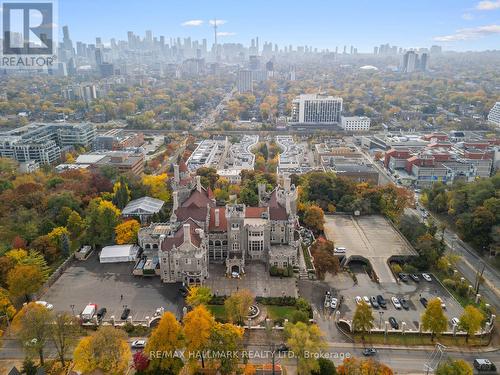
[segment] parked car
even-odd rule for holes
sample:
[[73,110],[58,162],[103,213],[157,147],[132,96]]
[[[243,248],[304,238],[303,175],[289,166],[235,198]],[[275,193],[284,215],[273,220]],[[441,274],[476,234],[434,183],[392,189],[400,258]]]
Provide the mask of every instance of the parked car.
[[425,308],[427,307],[428,301],[426,298],[422,297],[421,296],[420,301]]
[[399,329],[399,325],[397,321],[394,317],[389,317],[389,320],[388,318],[389,323],[393,329]]
[[146,340],[142,339],[138,339],[140,340],[134,340],[131,345],[132,348],[137,349],[141,349],[145,348],[146,344]]
[[363,301],[368,305],[370,305],[370,298],[369,300],[368,296],[363,296]]
[[100,308],[97,312],[96,315],[99,320],[102,320],[105,315],[107,311],[108,310],[104,307]]
[[130,309],[128,308],[124,308],[123,312],[122,313],[120,318],[122,319],[120,320],[126,320],[128,317],[130,313]]
[[398,299],[398,298],[393,296],[392,298],[391,296],[391,300],[395,308],[399,310],[399,309],[403,308],[402,307]]
[[189,290],[185,287],[183,285],[180,289],[179,287],[179,291],[183,297],[185,297],[189,294]]
[[446,305],[442,298],[441,297],[437,297],[438,300],[440,301],[442,309],[446,310],[444,309],[446,309]]
[[409,310],[409,301],[405,298],[400,298],[399,301],[403,309],[408,310]]
[[347,253],[346,252],[346,248],[344,247],[335,247],[334,249],[334,253],[341,254]]
[[452,325],[458,325],[459,323],[459,319],[457,317],[453,317],[450,321]]
[[410,276],[414,282],[418,282],[416,283],[420,282],[420,280],[418,276],[419,275],[414,274],[410,274]]
[[231,275],[232,278],[235,278],[239,279],[240,277],[240,276],[239,272],[232,272]]
[[377,354],[377,350],[374,348],[365,348],[362,353],[365,356],[373,356]]
[[377,295],[377,301],[380,307],[384,309],[386,309],[386,301],[382,295]]
[[486,359],[474,359],[473,363],[474,367],[474,368],[478,370],[478,372],[487,371],[489,372],[496,371],[496,367],[490,360]]
[[406,273],[402,273],[402,272],[398,274],[398,278],[399,277],[401,281],[406,282],[408,282],[408,275]]
[[372,306],[374,309],[378,309],[380,307],[377,300],[376,296],[371,296],[370,298],[370,302]]
[[276,349],[279,353],[281,353],[289,351],[289,347],[284,343],[280,343]]
[[433,281],[432,280],[431,276],[430,275],[426,273],[422,273],[422,275],[423,279],[429,282]]
[[338,299],[336,298],[332,298],[330,302],[330,305],[331,309],[336,309],[338,305]]
[[356,304],[360,305],[362,300],[363,299],[359,296],[356,296],[355,299]]

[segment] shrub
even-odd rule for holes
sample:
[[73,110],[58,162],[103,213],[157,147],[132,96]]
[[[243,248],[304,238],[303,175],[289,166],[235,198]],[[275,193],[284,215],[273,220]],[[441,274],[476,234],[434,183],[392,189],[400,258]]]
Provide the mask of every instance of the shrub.
[[290,321],[295,324],[295,323],[299,322],[308,323],[309,319],[309,315],[308,313],[304,311],[296,310],[291,314]]
[[402,267],[397,263],[392,263],[391,266],[392,271],[396,274],[397,274],[401,272],[402,272]]

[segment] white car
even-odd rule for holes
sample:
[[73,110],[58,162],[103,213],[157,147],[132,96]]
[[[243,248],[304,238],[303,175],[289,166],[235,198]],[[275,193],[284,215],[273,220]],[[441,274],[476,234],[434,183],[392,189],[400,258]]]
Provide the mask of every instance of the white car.
[[391,297],[391,300],[395,308],[399,310],[400,309],[402,308],[401,304],[397,297],[393,297],[395,296]]
[[346,253],[346,248],[344,247],[335,247],[334,252],[335,253],[342,254]]
[[142,339],[138,339],[140,340],[134,340],[131,345],[132,348],[137,349],[141,349],[145,348],[146,342],[146,340]]
[[444,309],[446,309],[446,305],[442,298],[441,297],[437,297],[437,298],[440,302],[441,303],[441,307]]
[[451,320],[451,324],[454,326],[457,325],[457,327],[459,323],[459,319],[455,317],[454,316]]
[[35,301],[35,303],[46,308],[48,310],[53,310],[53,305],[45,301]]
[[356,296],[355,299],[356,304],[360,305],[362,301],[362,298],[360,296]]
[[423,279],[429,282],[433,281],[432,280],[431,276],[430,275],[426,273],[422,273],[422,275]]
[[363,296],[363,300],[367,305],[372,306],[370,305],[370,301],[369,297],[365,296]]
[[240,274],[237,272],[232,272],[231,274],[232,278],[238,278],[238,279],[240,278]]
[[338,301],[337,298],[332,298],[330,302],[330,306],[332,310],[333,308],[333,310],[337,308]]

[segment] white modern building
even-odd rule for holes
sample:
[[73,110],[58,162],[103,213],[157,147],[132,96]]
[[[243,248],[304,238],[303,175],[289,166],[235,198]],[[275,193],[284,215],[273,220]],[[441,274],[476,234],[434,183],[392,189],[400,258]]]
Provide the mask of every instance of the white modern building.
[[303,124],[324,125],[339,124],[341,121],[342,106],[343,102],[342,98],[317,94],[303,94],[292,101],[292,114],[290,122],[293,123]]
[[252,92],[253,90],[253,75],[251,70],[240,70],[238,71],[237,82],[237,86],[239,93]]
[[357,131],[368,131],[370,128],[371,119],[365,116],[356,116],[346,117],[342,116],[342,128],[346,131],[356,132]]
[[132,262],[136,260],[139,249],[139,246],[132,244],[126,244],[122,245],[115,245],[103,247],[100,253],[99,257],[100,263],[111,263]]
[[498,127],[500,127],[500,102],[496,102],[495,104],[490,111],[488,115],[488,121],[492,124]]

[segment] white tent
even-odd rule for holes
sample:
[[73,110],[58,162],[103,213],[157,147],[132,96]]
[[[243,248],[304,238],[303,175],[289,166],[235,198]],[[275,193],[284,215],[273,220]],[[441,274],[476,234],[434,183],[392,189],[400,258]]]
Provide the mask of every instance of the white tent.
[[139,248],[137,245],[131,244],[126,244],[124,245],[119,245],[107,246],[102,249],[99,257],[100,259],[100,263],[109,263],[128,262],[135,261]]

